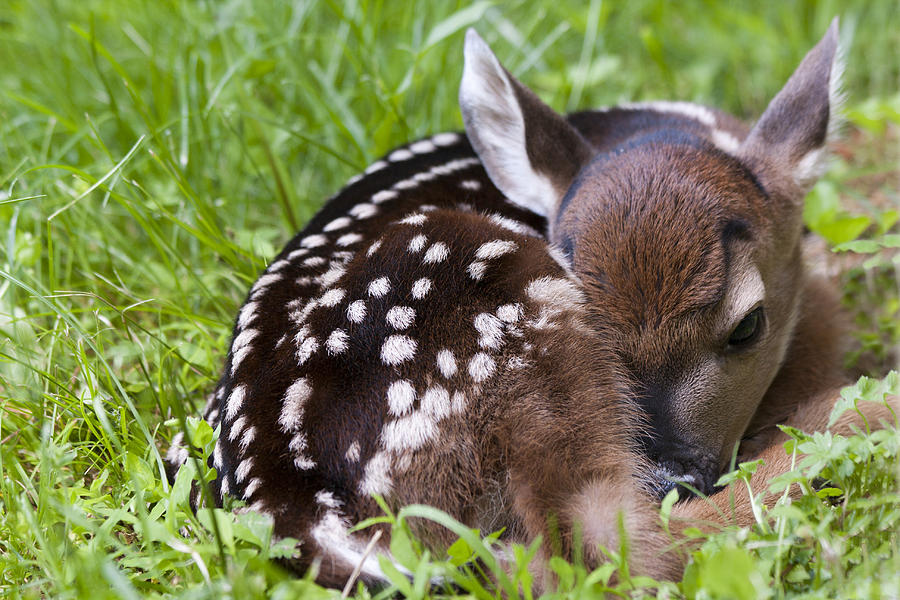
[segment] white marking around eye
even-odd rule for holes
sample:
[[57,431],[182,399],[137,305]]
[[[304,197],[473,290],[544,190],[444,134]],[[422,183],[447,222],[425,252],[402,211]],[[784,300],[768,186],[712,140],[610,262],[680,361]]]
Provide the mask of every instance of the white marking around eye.
[[381,353],[382,362],[388,365],[396,365],[411,359],[415,356],[417,345],[416,341],[409,337],[404,335],[395,334],[388,337],[382,346]]
[[412,409],[416,396],[416,391],[412,384],[407,380],[396,380],[388,388],[387,392],[388,410],[391,415],[399,417],[408,414]]
[[420,300],[424,298],[430,290],[432,286],[431,280],[427,278],[420,278],[414,282],[411,291],[413,298]]
[[390,280],[386,277],[381,277],[372,281],[369,285],[367,289],[369,295],[375,297],[382,297],[387,294],[390,289]]
[[422,262],[429,264],[438,263],[444,261],[449,255],[449,250],[444,242],[436,242],[427,250]]

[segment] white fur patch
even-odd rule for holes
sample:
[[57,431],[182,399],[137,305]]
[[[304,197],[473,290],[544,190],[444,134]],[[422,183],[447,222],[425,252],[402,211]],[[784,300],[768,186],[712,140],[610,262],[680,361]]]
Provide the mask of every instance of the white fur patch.
[[319,344],[316,337],[312,336],[303,340],[296,353],[296,357],[298,365],[302,365],[306,363],[311,356],[318,350]]
[[342,301],[346,295],[346,290],[339,288],[334,288],[324,293],[318,302],[322,305],[328,307],[334,307]]
[[508,304],[498,307],[496,313],[499,319],[507,323],[515,323],[523,316],[523,309],[521,304],[516,303],[514,304]]
[[416,341],[409,337],[404,335],[392,335],[387,338],[382,346],[381,353],[381,361],[388,365],[396,365],[414,358],[417,347]]
[[301,257],[309,253],[309,250],[305,248],[302,248],[291,251],[287,256],[287,260],[292,262]]
[[421,403],[421,410],[433,418],[438,421],[450,415],[450,394],[446,389],[440,386],[432,386],[427,389],[422,398]]
[[474,191],[477,191],[481,189],[481,182],[474,180],[464,180],[458,185],[463,189]]
[[[331,268],[320,276],[316,277],[315,281],[323,288],[329,287],[338,281],[343,276],[347,269],[342,264],[338,263],[339,264],[332,263]],[[325,302],[324,297],[320,301],[323,305],[332,306],[335,304],[328,304]]]
[[409,150],[417,154],[424,154],[434,152],[437,148],[435,143],[430,140],[421,140],[414,143],[409,146]]
[[386,322],[395,329],[402,330],[409,328],[413,323],[415,316],[415,310],[407,306],[394,306],[387,311],[386,316]]
[[515,242],[504,240],[496,240],[482,244],[476,251],[476,258],[486,260],[494,259],[517,250],[518,246]]
[[430,279],[426,278],[420,278],[414,282],[411,291],[413,298],[420,300],[426,296],[432,287],[432,283]]
[[235,478],[238,483],[242,482],[248,477],[249,473],[253,466],[253,457],[248,457],[239,463],[237,468],[235,472]]
[[416,398],[416,391],[412,384],[407,380],[396,380],[388,388],[387,393],[387,397],[389,413],[394,416],[403,416],[411,411]]
[[366,254],[369,258],[370,257],[379,249],[382,244],[382,240],[376,240],[367,250]]
[[501,320],[489,313],[481,313],[475,317],[474,322],[475,329],[480,333],[479,346],[483,348],[497,350],[503,345],[503,326]]
[[424,234],[419,234],[412,238],[409,243],[408,250],[413,253],[417,253],[421,251],[424,247],[427,242],[427,238]]
[[367,496],[378,494],[383,496],[388,494],[391,489],[392,483],[390,475],[390,455],[386,452],[379,451],[365,464],[364,475],[359,484],[359,491],[362,495]]
[[427,220],[427,215],[420,213],[414,213],[405,217],[399,221],[399,223],[409,225],[423,225]]
[[316,267],[324,265],[327,261],[325,257],[319,256],[310,256],[302,261],[302,265],[308,267]]
[[345,459],[349,462],[358,462],[360,458],[361,447],[359,440],[354,440],[350,445],[344,455]]
[[712,142],[720,149],[729,154],[735,154],[739,148],[740,144],[739,140],[733,134],[721,129],[715,128],[712,129],[710,134]]
[[327,490],[320,490],[314,496],[317,504],[328,508],[335,509],[339,508],[342,504],[334,495],[333,493]]
[[346,247],[357,243],[363,240],[364,238],[361,234],[353,232],[352,233],[348,233],[341,236],[336,240],[336,244],[341,247]]
[[468,362],[468,370],[469,374],[477,384],[486,380],[493,375],[496,367],[494,359],[484,352],[479,352]]
[[346,331],[342,329],[335,329],[329,336],[326,341],[326,350],[329,355],[334,356],[342,353],[347,349],[349,337]]
[[328,239],[327,236],[320,234],[315,234],[304,237],[300,242],[300,245],[305,248],[314,248],[322,246],[328,243]]
[[262,484],[262,480],[258,478],[252,478],[245,488],[243,494],[243,498],[246,500],[252,497],[261,486]]
[[370,165],[365,170],[365,174],[370,174],[378,171],[387,167],[387,162],[382,160],[378,160]]
[[388,155],[388,159],[393,162],[398,162],[407,160],[413,157],[413,153],[406,149],[399,149],[394,151]]
[[534,237],[541,237],[541,234],[533,228],[521,222],[508,218],[496,213],[493,213],[488,217],[491,222],[498,226],[513,232]]
[[539,302],[556,305],[565,308],[575,304],[582,304],[584,300],[583,294],[576,284],[569,280],[545,276],[533,280],[526,286],[526,292],[529,297]]
[[246,385],[240,384],[233,388],[226,402],[226,413],[225,415],[228,420],[233,420],[240,410],[246,395],[247,389]]
[[251,289],[250,296],[255,296],[269,286],[282,280],[285,277],[279,273],[266,273],[258,279]]
[[436,358],[437,366],[442,375],[447,378],[451,377],[456,374],[458,367],[453,353],[448,349],[442,349],[437,353]]
[[449,255],[449,248],[442,242],[436,242],[427,250],[423,260],[424,263],[431,264],[438,263],[444,261]]
[[259,306],[257,302],[247,302],[240,310],[238,318],[238,329],[244,329],[258,316],[256,311]]
[[239,444],[240,452],[245,453],[252,442],[255,438],[257,430],[254,426],[249,426],[244,432],[242,436]]
[[710,128],[714,127],[716,122],[714,113],[707,108],[703,106],[692,103],[680,101],[651,101],[647,102],[626,103],[619,105],[613,108],[632,110],[647,110],[664,113],[669,113],[681,115],[697,121]]
[[390,280],[386,277],[381,277],[372,281],[367,288],[368,294],[373,297],[382,297],[388,293],[390,289]]
[[378,207],[371,203],[361,203],[354,206],[349,210],[349,214],[360,220],[369,218],[378,213]]
[[352,218],[344,216],[343,217],[339,217],[330,222],[323,227],[323,231],[328,232],[344,228],[352,223]]
[[487,263],[480,261],[474,261],[467,267],[467,271],[470,277],[475,280],[478,281],[482,279],[487,267]]
[[467,399],[464,393],[459,391],[455,391],[452,396],[451,401],[451,412],[454,414],[460,414],[464,412],[467,406]]
[[417,411],[397,419],[385,425],[382,431],[382,442],[386,450],[397,451],[406,449],[416,450],[435,437],[436,429],[434,421],[426,414],[421,411]]
[[300,378],[288,387],[283,398],[282,409],[279,417],[278,422],[282,430],[286,433],[298,431],[302,426],[306,403],[310,397],[313,391],[306,378]]
[[240,365],[243,361],[246,356],[252,351],[252,347],[248,345],[243,347],[242,347],[235,351],[233,353],[231,361],[231,370],[230,370],[232,377],[236,373]]
[[451,132],[442,132],[431,137],[431,141],[438,146],[444,147],[453,145],[459,142],[461,138],[459,134]]
[[398,192],[394,190],[382,190],[375,193],[371,198],[372,203],[377,205],[387,201],[392,200],[398,197]]
[[356,324],[362,322],[366,315],[367,309],[363,300],[357,300],[351,303],[350,303],[347,309],[347,319]]

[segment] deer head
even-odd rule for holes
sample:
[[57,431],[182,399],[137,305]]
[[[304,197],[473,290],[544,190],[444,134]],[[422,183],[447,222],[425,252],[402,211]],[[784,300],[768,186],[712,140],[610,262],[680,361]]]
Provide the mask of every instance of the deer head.
[[[467,34],[460,102],[467,135],[491,179],[511,203],[547,217],[547,235],[584,288],[592,327],[629,375],[631,396],[646,416],[647,427],[638,441],[657,466],[660,479],[682,479],[708,494],[781,365],[795,326],[801,270],[802,197],[824,170],[827,142],[836,130],[840,73],[837,20],[810,52],[750,131],[730,134],[718,129],[711,110],[705,131],[666,124],[665,119],[619,146],[598,148],[502,67],[485,42],[471,29]],[[658,111],[679,111],[679,106],[659,105]],[[715,143],[724,136],[732,143]]]

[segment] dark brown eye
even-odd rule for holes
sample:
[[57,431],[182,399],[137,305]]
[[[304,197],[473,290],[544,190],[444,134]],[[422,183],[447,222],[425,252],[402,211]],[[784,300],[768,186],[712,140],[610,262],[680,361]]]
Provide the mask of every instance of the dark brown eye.
[[758,336],[761,329],[763,317],[763,307],[758,307],[744,317],[731,334],[728,340],[729,346],[744,346],[754,341]]

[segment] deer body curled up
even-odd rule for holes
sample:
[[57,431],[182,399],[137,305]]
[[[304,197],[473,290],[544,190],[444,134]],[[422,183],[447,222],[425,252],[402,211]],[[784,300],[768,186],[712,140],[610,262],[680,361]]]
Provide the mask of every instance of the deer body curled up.
[[[709,495],[740,440],[770,459],[759,478],[785,467],[776,422],[824,429],[834,390],[842,384],[840,320],[832,291],[803,270],[802,196],[822,173],[836,119],[840,70],[835,22],[752,128],[719,111],[683,102],[652,102],[559,116],[507,72],[473,30],[467,34],[460,102],[466,133],[441,133],[396,149],[346,185],[282,251],[255,283],[237,317],[225,371],[204,416],[221,429],[213,458],[215,495],[231,494],[274,518],[275,534],[300,539],[298,571],[316,562],[319,582],[341,587],[359,564],[363,581],[384,579],[376,555],[362,556],[372,530],[349,534],[349,526],[380,513],[374,494],[395,508],[412,503],[430,504],[485,532],[504,529],[504,540],[525,543],[540,536],[571,557],[577,539],[587,563],[602,561],[598,545],[617,545],[620,514],[630,537],[634,570],[661,577],[678,577],[683,559],[663,552],[670,541],[657,524],[655,499],[681,480]],[[419,533],[426,544],[439,549],[453,540],[443,529],[422,522]],[[683,518],[708,518],[705,502],[690,498],[676,507]],[[390,554],[386,535],[374,553]]]

